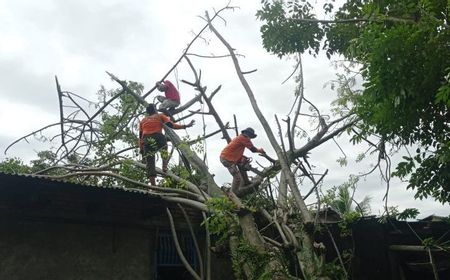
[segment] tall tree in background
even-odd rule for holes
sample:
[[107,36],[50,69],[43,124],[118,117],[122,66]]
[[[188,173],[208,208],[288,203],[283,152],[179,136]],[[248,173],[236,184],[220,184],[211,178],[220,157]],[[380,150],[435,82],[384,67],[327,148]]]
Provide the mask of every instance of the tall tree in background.
[[327,190],[322,199],[324,204],[332,209],[338,213],[343,217],[351,213],[356,213],[361,216],[370,214],[370,206],[371,198],[370,196],[366,196],[359,202],[354,199],[354,196],[357,188],[357,184],[359,180],[359,177],[351,176],[348,181],[338,186],[335,186]]
[[360,119],[353,140],[359,142],[371,135],[378,135],[379,141],[378,146],[383,153],[385,143],[390,142],[396,147],[414,147],[415,153],[410,152],[398,166],[393,175],[409,179],[408,187],[416,190],[416,198],[431,196],[443,203],[450,201],[450,111],[450,30],[449,26],[450,12],[450,2],[446,0],[349,0],[337,6],[334,0],[324,1],[322,9],[316,10],[312,2],[295,0],[286,1],[274,0],[264,0],[257,16],[263,23],[261,29],[264,47],[269,51],[281,57],[293,54],[307,52],[317,54],[322,51],[329,57],[333,55],[341,55],[350,62],[356,62],[363,80],[363,90],[359,93],[348,91],[341,95],[341,105],[350,106]]

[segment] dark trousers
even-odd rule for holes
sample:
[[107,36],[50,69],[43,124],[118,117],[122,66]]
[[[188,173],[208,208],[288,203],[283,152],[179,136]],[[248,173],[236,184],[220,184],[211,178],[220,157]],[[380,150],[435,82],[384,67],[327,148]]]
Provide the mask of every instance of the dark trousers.
[[167,141],[165,137],[162,133],[155,133],[148,135],[144,135],[143,156],[145,160],[146,164],[146,171],[148,177],[156,177],[155,162],[155,156],[158,151],[161,152],[161,156],[163,163],[163,170],[167,168]]

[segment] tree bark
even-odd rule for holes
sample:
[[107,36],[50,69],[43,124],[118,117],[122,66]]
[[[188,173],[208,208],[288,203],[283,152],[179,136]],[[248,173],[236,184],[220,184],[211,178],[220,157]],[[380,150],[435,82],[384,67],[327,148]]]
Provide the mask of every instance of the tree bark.
[[[286,159],[285,155],[278,144],[269,124],[260,110],[255,97],[240,68],[239,62],[231,46],[215,28],[206,13],[206,17],[209,23],[209,26],[211,30],[225,46],[229,52],[235,67],[236,72],[240,81],[246,92],[250,101],[252,107],[256,115],[263,127],[269,140],[277,155],[283,173],[297,205],[300,211],[303,221],[307,226],[311,226],[313,221],[312,216],[307,208],[306,204],[302,198],[301,194],[297,186],[294,175],[290,168],[289,164]],[[313,237],[310,235],[311,231],[305,232],[302,242],[303,247],[300,253],[299,251],[299,260],[304,273],[311,276],[316,275],[320,275],[320,271],[316,271],[316,266],[312,263],[314,262]]]

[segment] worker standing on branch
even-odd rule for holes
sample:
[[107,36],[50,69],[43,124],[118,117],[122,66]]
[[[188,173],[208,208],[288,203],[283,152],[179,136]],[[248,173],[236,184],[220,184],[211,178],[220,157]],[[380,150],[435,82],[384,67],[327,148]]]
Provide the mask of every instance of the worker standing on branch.
[[180,96],[179,92],[176,88],[169,80],[165,80],[164,82],[158,82],[157,81],[156,86],[158,90],[165,93],[165,96],[160,95],[156,97],[161,104],[159,106],[159,110],[167,114],[168,114],[172,115],[168,112],[174,109],[180,105]]
[[242,163],[244,163],[246,158],[243,155],[245,148],[249,149],[254,153],[266,154],[262,148],[257,148],[252,144],[251,140],[257,136],[254,131],[254,129],[249,127],[241,131],[241,134],[232,140],[222,151],[220,155],[220,159],[221,163],[225,166],[233,177],[232,186],[232,191],[236,193],[244,182],[246,178],[242,178],[242,175],[239,169]]
[[158,113],[154,105],[155,104],[149,104],[146,109],[147,115],[140,121],[139,128],[139,139],[140,153],[142,154],[146,164],[146,171],[151,185],[156,185],[155,155],[160,150],[162,161],[162,168],[163,172],[167,172],[168,158],[166,137],[162,133],[163,126],[164,124],[173,129],[184,129],[188,127],[192,127],[196,121],[192,120],[188,125],[180,125],[172,122],[166,115]]

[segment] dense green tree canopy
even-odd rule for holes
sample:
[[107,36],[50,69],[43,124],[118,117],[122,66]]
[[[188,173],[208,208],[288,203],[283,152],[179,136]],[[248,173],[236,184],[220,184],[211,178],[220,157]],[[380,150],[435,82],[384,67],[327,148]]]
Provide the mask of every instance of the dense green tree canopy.
[[442,202],[450,202],[450,130],[449,126],[450,86],[450,30],[449,26],[450,10],[450,2],[446,0],[349,0],[339,7],[332,1],[326,1],[321,11],[316,10],[311,3],[304,1],[293,0],[289,1],[263,1],[262,7],[257,15],[263,22],[261,29],[264,47],[269,51],[281,57],[295,53],[308,51],[313,54],[317,54],[322,50],[328,55],[338,54],[353,62],[360,64],[364,90],[350,98],[353,110],[362,121],[359,126],[361,133],[354,137],[355,141],[374,133],[381,136],[383,140],[402,146],[417,145],[416,153],[403,158],[406,160],[399,164],[394,174],[402,178],[409,178],[409,187],[415,189],[419,198],[431,196]]

